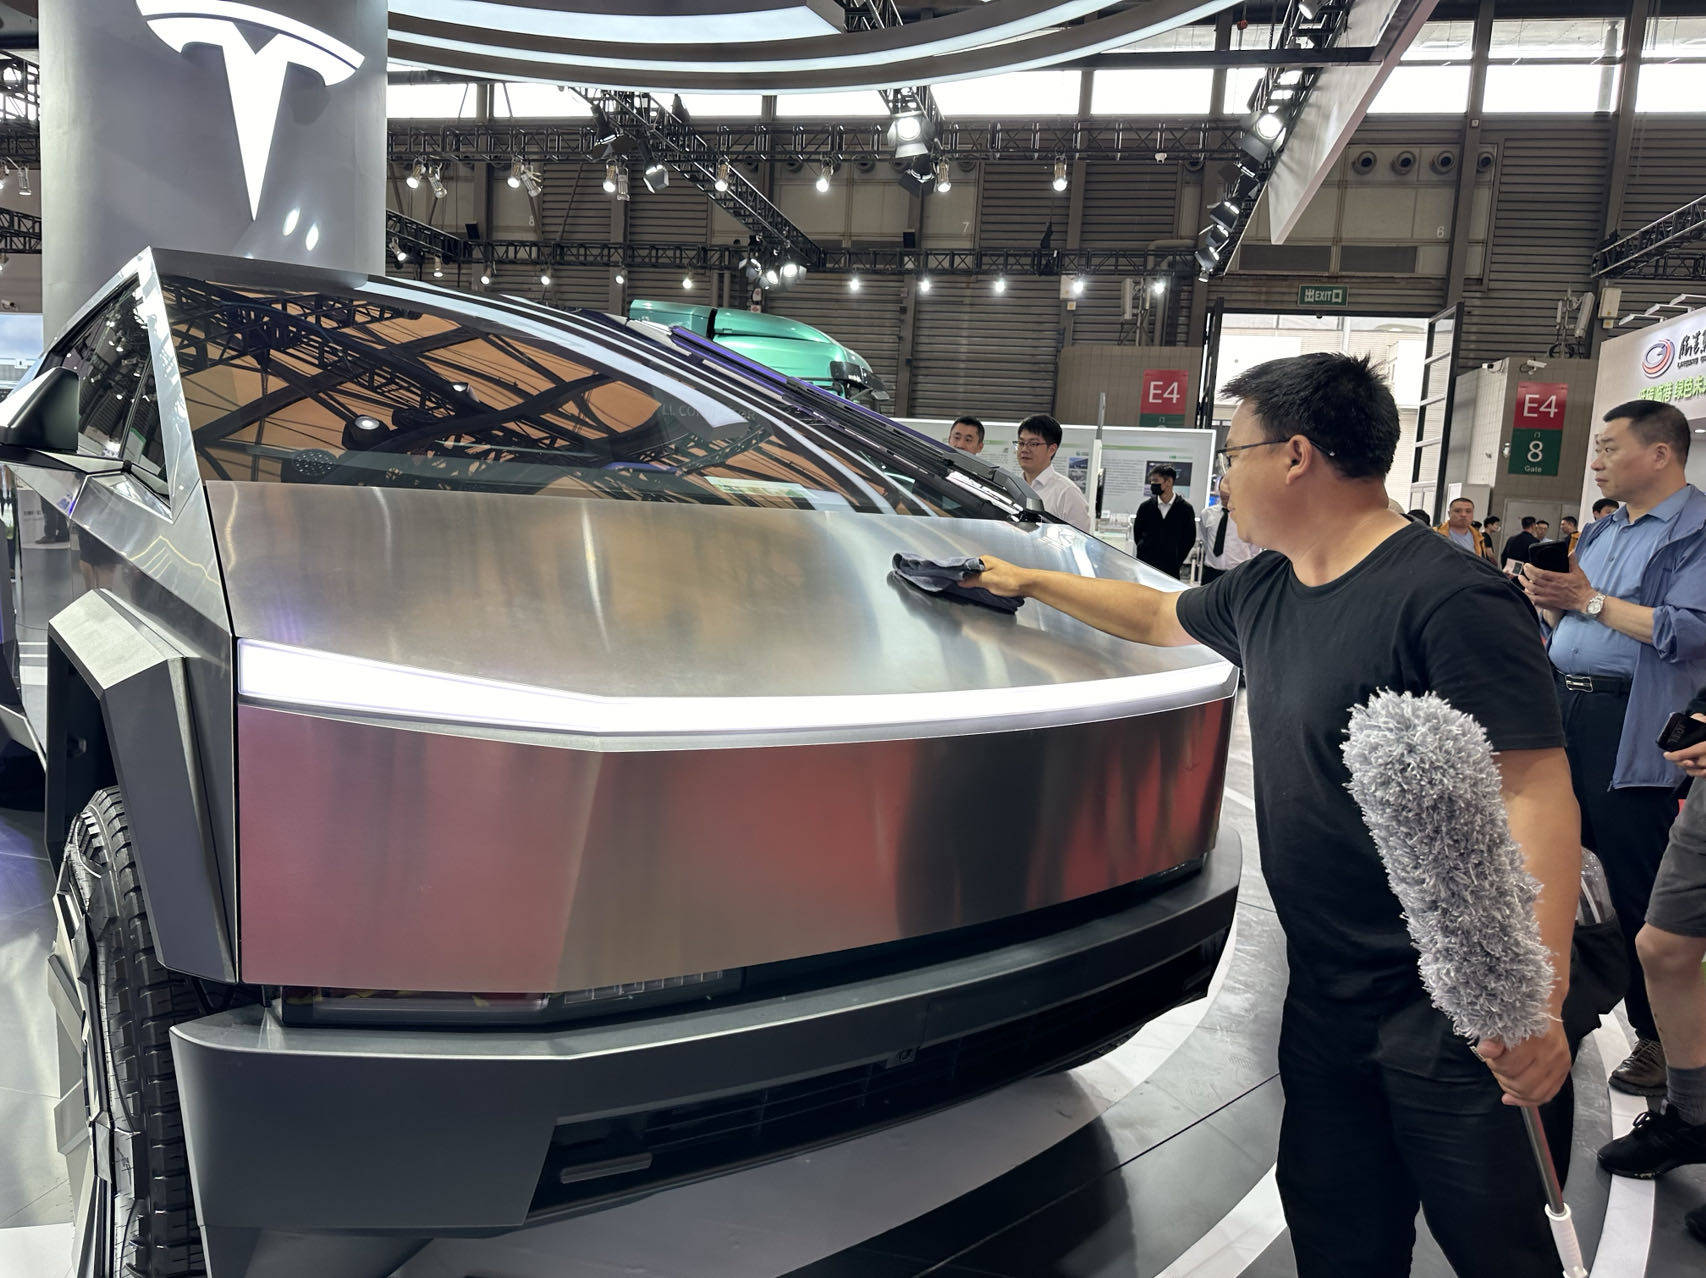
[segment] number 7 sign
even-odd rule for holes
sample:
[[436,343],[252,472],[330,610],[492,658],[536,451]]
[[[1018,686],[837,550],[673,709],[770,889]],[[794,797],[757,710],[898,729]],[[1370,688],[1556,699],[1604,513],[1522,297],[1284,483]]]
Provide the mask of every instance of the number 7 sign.
[[1568,396],[1567,384],[1523,381],[1517,384],[1513,416],[1508,471],[1513,474],[1557,475]]

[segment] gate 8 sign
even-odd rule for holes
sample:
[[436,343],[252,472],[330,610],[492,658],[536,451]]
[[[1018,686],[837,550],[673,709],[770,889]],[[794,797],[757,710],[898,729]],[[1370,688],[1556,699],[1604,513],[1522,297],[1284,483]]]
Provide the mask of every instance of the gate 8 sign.
[[1508,473],[1552,476],[1558,473],[1563,429],[1567,405],[1567,385],[1563,383],[1524,382],[1517,385],[1508,468]]

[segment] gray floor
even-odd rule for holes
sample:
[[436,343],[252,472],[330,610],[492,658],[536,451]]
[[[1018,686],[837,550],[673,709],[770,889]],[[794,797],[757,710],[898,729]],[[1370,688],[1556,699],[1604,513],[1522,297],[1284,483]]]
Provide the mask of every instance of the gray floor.
[[[955,1109],[823,1151],[672,1192],[617,1209],[492,1240],[438,1240],[405,1265],[398,1278],[589,1278],[620,1274],[688,1278],[740,1278],[933,1275],[1154,1275],[1158,1278],[1277,1278],[1296,1274],[1270,1189],[1281,1098],[1273,1062],[1284,949],[1255,855],[1248,730],[1239,715],[1222,819],[1246,838],[1245,876],[1234,945],[1209,999],[1164,1017],[1114,1055],[1066,1076],[1033,1080]],[[0,1278],[49,1278],[62,1272],[73,1208],[51,1132],[54,1073],[53,1015],[45,994],[43,966],[50,939],[49,878],[35,814],[0,810]],[[1577,1065],[1578,1117],[1569,1197],[1589,1256],[1610,1239],[1595,1278],[1661,1278],[1706,1272],[1706,1250],[1681,1233],[1680,1215],[1706,1196],[1706,1179],[1697,1168],[1666,1178],[1649,1197],[1646,1187],[1622,1186],[1616,1200],[1591,1158],[1615,1122],[1604,1073],[1615,1039],[1589,1041]],[[1450,1278],[1423,1226],[1413,1272],[1416,1278]]]

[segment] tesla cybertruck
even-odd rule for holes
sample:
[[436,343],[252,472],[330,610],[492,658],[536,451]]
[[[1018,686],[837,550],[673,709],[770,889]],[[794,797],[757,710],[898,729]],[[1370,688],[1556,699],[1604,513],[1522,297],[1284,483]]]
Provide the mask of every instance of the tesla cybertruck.
[[1166,584],[1127,556],[1045,515],[1028,488],[854,403],[767,369],[688,331],[359,275],[152,250],[141,255],[77,316],[0,410],[12,590],[5,596],[6,730],[43,760],[57,929],[48,978],[62,1033],[58,1135],[72,1169],[83,1275],[334,1273],[276,1259],[333,1235],[383,1251],[435,1234],[488,1234],[588,1210],[839,1139],[1096,1055],[1207,985],[1232,921],[1241,852],[1218,824],[1235,670],[1201,648],[1158,650],[1113,640],[1037,603],[1011,615],[925,596],[890,576],[892,556],[993,553],[1022,563]]

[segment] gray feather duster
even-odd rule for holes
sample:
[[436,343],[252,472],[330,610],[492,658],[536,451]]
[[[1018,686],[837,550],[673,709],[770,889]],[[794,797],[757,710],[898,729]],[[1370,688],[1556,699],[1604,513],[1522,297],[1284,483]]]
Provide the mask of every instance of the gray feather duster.
[[1478,722],[1432,693],[1420,696],[1382,691],[1352,712],[1343,754],[1351,776],[1350,788],[1380,854],[1420,958],[1421,976],[1435,1004],[1449,1016],[1457,1032],[1469,1038],[1518,1042],[1547,1032],[1554,973],[1532,909],[1540,890],[1508,828],[1499,775],[1486,734]]

